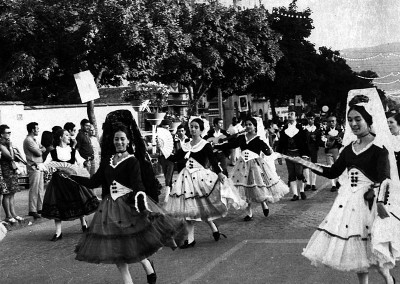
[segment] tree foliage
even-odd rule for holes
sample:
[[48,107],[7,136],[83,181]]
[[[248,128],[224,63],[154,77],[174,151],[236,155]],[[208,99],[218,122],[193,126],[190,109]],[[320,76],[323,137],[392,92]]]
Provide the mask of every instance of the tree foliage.
[[251,14],[250,10],[239,11],[231,7],[225,7],[215,2],[211,4],[196,4],[190,8],[186,6],[182,10],[180,21],[183,33],[190,39],[189,44],[180,52],[163,61],[159,73],[160,78],[169,82],[178,82],[187,88],[191,97],[191,101],[195,107],[198,99],[205,94],[212,88],[220,88],[227,95],[240,91],[244,91],[249,84],[253,82],[257,76],[266,75],[272,78],[274,74],[274,68],[280,54],[275,33],[270,28],[265,18],[266,11],[261,7]]
[[[371,82],[358,78],[336,51],[323,47],[316,51],[314,45],[307,40],[313,28],[310,9],[298,11],[295,0],[287,7],[274,8],[270,14],[264,7],[243,10],[222,6],[216,0],[206,4],[188,4],[192,1],[164,0],[74,0],[69,1],[53,0],[0,0],[0,100],[20,100],[28,104],[52,104],[79,103],[79,98],[73,74],[89,69],[99,85],[119,86],[123,80],[142,81],[156,80],[165,83],[179,83],[188,89],[193,107],[197,106],[197,101],[211,89],[220,89],[225,96],[250,92],[255,95],[270,99],[272,105],[285,102],[296,95],[302,95],[305,102],[317,102],[336,108],[338,101],[344,103],[348,90],[372,86]],[[292,14],[302,17],[281,17],[281,13]],[[370,78],[374,74],[366,73]]]

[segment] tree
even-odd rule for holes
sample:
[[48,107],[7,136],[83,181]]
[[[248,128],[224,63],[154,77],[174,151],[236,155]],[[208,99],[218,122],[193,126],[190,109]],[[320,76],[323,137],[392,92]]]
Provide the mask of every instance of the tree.
[[333,51],[325,47],[319,47],[319,56],[316,65],[316,69],[320,76],[319,80],[320,90],[319,95],[316,97],[320,106],[324,105],[328,105],[331,110],[337,114],[341,114],[343,116],[346,106],[347,97],[349,90],[354,89],[369,88],[374,87],[371,80],[366,80],[359,77],[357,75],[373,78],[374,77],[378,77],[376,73],[371,71],[363,71],[359,74],[356,73],[347,65],[345,60],[339,57],[340,55],[339,51]]
[[[0,72],[0,95],[5,100],[16,99],[23,100],[26,104],[47,103],[77,103],[79,98],[72,74],[89,69],[98,85],[120,85],[122,79],[135,80],[148,78],[156,73],[155,65],[169,54],[176,52],[185,41],[178,24],[176,13],[180,13],[177,1],[157,0],[118,1],[114,0],[95,1],[81,0],[64,1],[56,0],[41,0],[13,1],[1,0],[2,13],[0,20],[0,42],[4,47],[0,52],[0,61],[2,68]],[[94,123],[93,101],[88,104],[88,118]]]
[[[270,99],[273,116],[276,117],[275,108],[276,103],[281,104],[295,97],[295,95],[302,95],[305,101],[311,101],[313,93],[317,90],[315,69],[312,63],[316,55],[314,47],[311,43],[306,40],[310,35],[313,28],[310,8],[301,12],[297,11],[296,1],[293,1],[288,8],[283,7],[275,8],[269,16],[269,20],[271,28],[280,35],[279,44],[279,48],[283,54],[282,58],[278,61],[275,70],[275,77],[272,79],[268,77],[260,77],[247,89],[256,96],[258,96]],[[294,17],[280,16],[280,14],[288,14]]]
[[[240,12],[232,7],[225,7],[215,2],[209,4],[195,4],[191,6],[183,4],[180,17],[180,24],[183,32],[190,40],[189,44],[181,51],[163,60],[159,73],[159,78],[166,82],[177,82],[186,87],[189,92],[191,107],[196,113],[198,100],[212,88],[220,88],[227,96],[235,91],[243,90],[258,76],[265,74],[272,74],[276,56],[277,48],[271,46],[275,43],[272,37],[269,42],[270,60],[266,61],[262,53],[258,48],[254,39],[246,33],[249,29],[245,20],[251,21],[245,15],[240,16]],[[264,22],[263,31],[268,35],[273,33]],[[263,41],[264,46],[266,50],[266,42]],[[243,21],[238,21],[239,16]]]

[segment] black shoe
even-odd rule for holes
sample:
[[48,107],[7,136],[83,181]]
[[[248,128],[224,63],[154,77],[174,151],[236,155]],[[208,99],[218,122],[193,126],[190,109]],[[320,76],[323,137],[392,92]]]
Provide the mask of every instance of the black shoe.
[[269,213],[269,208],[265,208],[267,209],[263,209],[263,213],[265,217],[268,217]]
[[305,193],[304,192],[300,192],[300,196],[302,200],[305,200],[307,198]]
[[153,261],[151,261],[149,260],[150,263],[152,267],[154,272],[151,274],[147,275],[147,283],[152,284],[156,284],[157,277],[154,267]]
[[334,192],[338,191],[337,190],[337,187],[336,186],[332,186],[331,190],[329,191]]
[[222,232],[221,234],[218,230],[217,232],[213,232],[213,237],[215,241],[219,241],[221,235],[226,238],[228,237],[224,234]]
[[315,185],[312,185],[311,188],[312,191],[316,191],[317,189]]
[[29,216],[33,216],[35,218],[33,219],[38,219],[42,217],[36,212],[29,212],[28,214]]
[[54,235],[50,241],[56,242],[57,241],[62,239],[62,232],[58,237],[57,234]]
[[87,225],[83,225],[85,226],[82,226],[82,232],[86,232],[88,230],[88,226]]
[[304,189],[304,191],[309,191],[311,188],[312,187],[308,184],[307,184]]
[[37,212],[38,214],[42,214],[42,210],[38,210]]
[[291,201],[295,201],[299,200],[299,196],[298,195],[294,195],[291,200]]
[[248,221],[252,221],[253,219],[254,218],[248,215],[246,217],[245,216],[243,220],[247,222]]
[[192,247],[194,247],[196,243],[195,239],[193,242],[189,243],[188,244],[188,240],[185,240],[184,244],[178,248],[182,249],[186,249]]

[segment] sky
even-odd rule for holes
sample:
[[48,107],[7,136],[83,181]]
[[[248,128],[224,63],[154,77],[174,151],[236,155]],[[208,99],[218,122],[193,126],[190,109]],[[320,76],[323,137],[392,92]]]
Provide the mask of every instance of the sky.
[[[325,46],[332,48],[334,50],[340,50],[348,48],[358,48],[374,46],[387,43],[396,42],[400,42],[400,0],[297,0],[297,6],[300,11],[308,7],[312,10],[312,16],[314,28],[308,41],[315,43],[316,47]],[[261,0],[262,3],[267,9],[271,11],[272,7],[287,6],[293,1],[289,0]],[[257,4],[261,1],[259,0],[242,0],[242,4],[251,5]]]

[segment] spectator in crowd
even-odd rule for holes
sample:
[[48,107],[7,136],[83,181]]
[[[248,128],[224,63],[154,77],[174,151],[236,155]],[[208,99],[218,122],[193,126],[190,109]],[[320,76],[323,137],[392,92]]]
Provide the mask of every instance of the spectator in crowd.
[[268,121],[266,124],[266,130],[269,144],[273,151],[276,151],[277,146],[279,139],[279,128],[277,124],[273,123],[273,121]]
[[[308,150],[306,142],[306,134],[301,124],[297,123],[296,118],[296,112],[293,110],[289,110],[288,115],[288,123],[282,130],[280,134],[280,138],[279,143],[277,150],[280,153],[287,155],[291,157],[299,157],[308,158],[309,156]],[[295,163],[288,159],[286,159],[286,164],[288,171],[288,177],[291,191],[293,192],[293,197],[290,201],[295,201],[299,200],[299,195],[302,200],[306,200],[306,195],[304,191],[304,184],[305,178],[303,174],[303,167],[300,165]],[[278,160],[279,164],[283,164],[280,158]]]
[[43,151],[42,157],[44,161],[45,160],[50,151],[54,149],[53,142],[53,133],[49,131],[43,131],[40,144],[46,149],[44,153]]
[[[206,140],[212,145],[220,142],[220,139],[228,137],[230,135],[223,129],[223,119],[221,118],[214,118],[213,123],[214,128],[209,130],[207,134],[204,138]],[[228,176],[226,157],[230,154],[229,153],[225,153],[219,150],[214,150],[214,153],[219,165],[222,169],[224,176]]]
[[[326,157],[326,161],[328,165],[333,165],[337,159],[339,154],[339,150],[342,146],[343,130],[337,123],[337,118],[332,115],[328,117],[328,124],[326,129],[323,133],[322,140],[324,144],[325,151]],[[331,192],[336,192],[339,186],[337,179],[332,179],[331,182],[332,185]]]
[[23,218],[17,215],[15,211],[15,193],[19,191],[18,178],[19,170],[16,164],[19,160],[17,159],[15,153],[18,151],[13,148],[12,143],[10,138],[11,132],[8,126],[3,124],[4,125],[0,125],[0,148],[1,154],[0,163],[4,184],[6,191],[2,193],[4,196],[2,202],[3,208],[5,212],[6,216],[5,221],[11,223],[16,223],[23,220]]
[[93,151],[93,159],[91,163],[90,172],[90,176],[91,176],[96,172],[99,167],[100,163],[101,151],[99,141],[96,134],[96,130],[93,124],[91,124],[90,130],[90,134],[89,136],[90,138]]
[[41,213],[43,201],[44,191],[44,175],[42,170],[40,170],[40,167],[43,163],[43,159],[42,155],[47,149],[35,140],[39,133],[39,128],[38,123],[32,122],[27,125],[28,134],[23,143],[23,147],[26,158],[28,164],[27,168],[28,172],[30,189],[29,190],[29,215],[34,217],[36,219],[42,217],[38,214]]
[[400,113],[390,113],[388,116],[388,123],[390,131],[392,135],[393,142],[392,144],[394,148],[397,166],[399,178],[400,176]]
[[[316,163],[318,162],[318,152],[321,141],[321,132],[318,126],[315,125],[315,114],[312,112],[308,112],[306,115],[308,123],[305,127],[307,141],[307,145],[310,155],[311,162]],[[316,174],[307,168],[303,170],[306,180],[306,184],[305,191],[311,190],[316,191]]]
[[83,158],[87,161],[86,166],[89,173],[90,173],[91,163],[93,161],[94,157],[94,153],[89,134],[90,134],[91,122],[87,119],[83,119],[80,124],[81,128],[78,133],[76,137],[77,144],[76,147],[78,151],[82,158]]
[[53,139],[55,135],[55,133],[59,130],[63,128],[60,126],[53,126],[52,129]]
[[[233,116],[231,125],[228,128],[227,133],[230,135],[235,135],[244,130],[243,129],[243,128],[239,122],[238,118]],[[235,148],[230,150],[230,165],[235,167],[237,159],[239,158],[240,152],[240,148]]]
[[64,125],[64,129],[68,131],[70,135],[70,146],[73,148],[75,148],[77,143],[76,138],[76,128],[75,124],[71,122],[68,122]]

